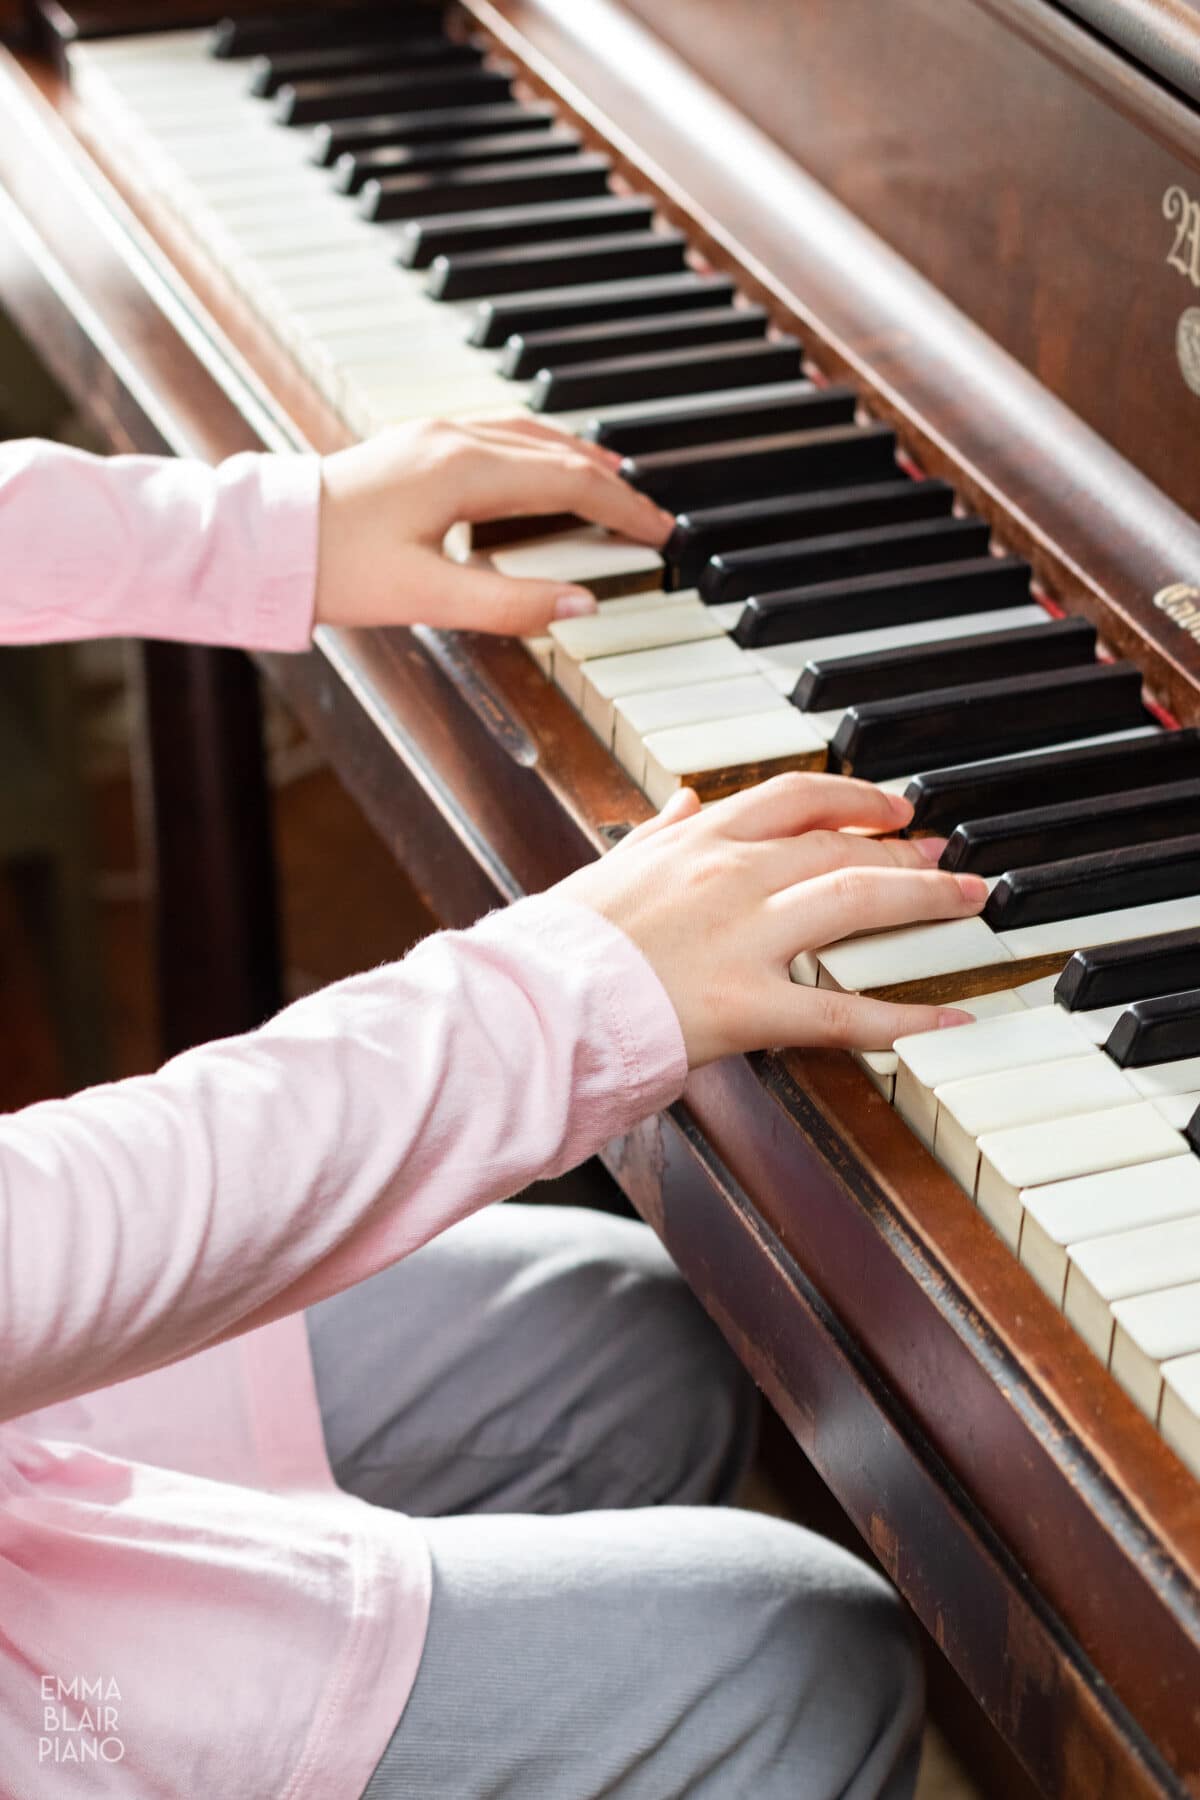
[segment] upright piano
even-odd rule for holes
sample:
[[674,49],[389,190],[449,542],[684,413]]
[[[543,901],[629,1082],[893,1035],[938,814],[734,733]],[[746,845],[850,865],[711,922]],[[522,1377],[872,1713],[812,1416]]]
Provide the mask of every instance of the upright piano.
[[[0,67],[0,300],[114,447],[200,456],[332,449],[398,418],[535,411],[622,451],[627,475],[680,516],[662,557],[561,519],[478,534],[471,554],[592,584],[602,609],[530,645],[428,631],[319,631],[311,654],[259,660],[442,920],[460,925],[600,854],[684,779],[712,796],[781,768],[827,766],[897,785],[917,799],[916,828],[948,835],[947,860],[994,880],[983,920],[845,941],[793,971],[818,985],[963,1000],[979,1024],[871,1057],[783,1050],[698,1071],[680,1105],[610,1146],[605,1157],[853,1521],[1042,1793],[1073,1800],[1200,1795],[1200,1044],[1200,18],[1195,0],[571,0],[236,8],[222,24],[204,0],[44,1],[7,8],[10,46]],[[253,1023],[274,997],[270,873],[253,670],[231,654],[152,645],[145,664],[155,771],[168,1047]]]

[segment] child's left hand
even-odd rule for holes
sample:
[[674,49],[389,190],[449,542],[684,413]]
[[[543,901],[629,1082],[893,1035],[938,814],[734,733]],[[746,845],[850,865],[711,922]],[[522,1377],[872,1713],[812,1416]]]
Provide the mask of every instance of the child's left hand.
[[511,579],[483,568],[453,563],[441,553],[445,533],[456,523],[568,512],[651,545],[664,543],[675,521],[617,476],[618,456],[527,417],[496,422],[455,424],[433,421],[398,427],[324,459],[315,622],[343,625],[422,624],[521,635],[543,632],[552,619],[595,610],[590,593],[563,583]]

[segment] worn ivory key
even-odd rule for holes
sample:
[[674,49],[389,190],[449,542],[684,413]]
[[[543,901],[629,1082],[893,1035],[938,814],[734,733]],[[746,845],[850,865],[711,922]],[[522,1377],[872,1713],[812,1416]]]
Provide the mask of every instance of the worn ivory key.
[[[894,1100],[895,1080],[899,1060],[894,1049],[887,1051],[850,1052],[869,1078],[890,1103]],[[992,993],[978,996],[962,1003],[962,1009],[979,1019],[1025,1010],[1025,1003],[1019,990],[1000,990]]]
[[1028,1065],[1053,1062],[1085,1054],[1090,1048],[1068,1015],[1055,1007],[1028,1008],[957,1028],[913,1035],[896,1040],[895,1050],[898,1060],[895,1095],[896,1109],[927,1146],[934,1147],[938,1109],[936,1090],[944,1085]]
[[979,1141],[980,1162],[977,1187],[978,1207],[1014,1251],[1019,1247],[1023,1191],[1049,1183],[1189,1153],[1186,1142],[1150,1103],[1136,1102],[1128,1105],[985,1134]]
[[551,580],[588,588],[599,599],[611,598],[643,590],[661,589],[664,567],[660,553],[650,548],[591,525],[502,547],[484,554],[498,573],[522,579]]
[[[616,704],[612,746],[618,760],[636,782],[642,783],[646,762],[645,738],[659,731],[775,711],[784,714],[793,712],[785,698],[761,675],[750,674],[721,681],[693,683],[631,695]],[[584,710],[587,717],[586,690]]]
[[1131,1084],[1100,1051],[1033,1066],[1026,1065],[940,1085],[935,1091],[937,1110],[933,1148],[938,1159],[970,1195],[974,1195],[979,1163],[978,1139],[991,1132],[1086,1113],[1133,1102],[1139,1097]]
[[617,703],[642,693],[680,690],[689,685],[730,681],[752,674],[746,655],[729,637],[722,635],[681,644],[590,659],[580,665],[584,717],[593,730],[610,748],[614,741]]
[[1115,1326],[1110,1363],[1114,1376],[1151,1420],[1157,1422],[1163,1391],[1162,1364],[1179,1357],[1200,1353],[1200,1281],[1193,1281],[1113,1304]]
[[803,970],[815,966],[820,984],[893,1000],[949,1004],[977,992],[1057,973],[1076,949],[1174,930],[1200,928],[1200,895],[996,933],[979,918],[919,925],[849,938],[820,950],[794,977],[810,980]]
[[1194,1475],[1200,1478],[1200,1352],[1167,1361],[1163,1366],[1164,1388],[1160,1413],[1160,1427],[1164,1438],[1178,1454]]
[[826,743],[793,707],[673,728],[651,734],[645,741],[644,792],[654,805],[661,807],[673,792],[684,785],[694,788],[702,801],[714,800],[780,773],[797,770],[819,770],[825,767]]
[[1021,1193],[1020,1260],[1059,1309],[1063,1308],[1070,1245],[1105,1236],[1200,1211],[1200,1165],[1194,1157],[1173,1156],[1138,1166],[1134,1175],[1124,1168],[1047,1184]]
[[1090,1240],[1070,1246],[1064,1312],[1101,1360],[1109,1362],[1114,1328],[1113,1305],[1121,1300],[1200,1280],[1200,1214],[1194,1214]]
[[725,636],[719,623],[711,617],[711,609],[694,599],[659,596],[650,598],[646,608],[612,615],[604,613],[552,622],[549,633],[554,641],[554,680],[566,696],[582,711],[583,691],[582,665],[589,660]]

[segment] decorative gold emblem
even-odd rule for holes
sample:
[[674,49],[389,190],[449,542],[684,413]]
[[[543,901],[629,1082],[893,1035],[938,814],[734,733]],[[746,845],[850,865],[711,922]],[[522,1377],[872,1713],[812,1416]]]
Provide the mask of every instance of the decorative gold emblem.
[[1153,596],[1153,606],[1171,618],[1178,628],[1196,641],[1200,642],[1200,586],[1182,582],[1177,582],[1164,587]]
[[1175,236],[1166,258],[1168,265],[1189,279],[1195,287],[1200,288],[1200,202],[1192,199],[1180,185],[1171,185],[1163,195],[1162,208],[1164,217],[1175,226]]
[[1184,381],[1193,392],[1200,396],[1200,307],[1188,307],[1182,314],[1178,322],[1176,333],[1176,347],[1179,365]]

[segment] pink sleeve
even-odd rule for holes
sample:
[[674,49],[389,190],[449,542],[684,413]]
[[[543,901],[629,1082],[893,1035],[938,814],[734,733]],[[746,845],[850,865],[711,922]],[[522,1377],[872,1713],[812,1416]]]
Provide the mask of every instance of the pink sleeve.
[[312,626],[320,487],[320,461],[314,456],[237,455],[215,469],[197,462],[150,457],[96,457],[62,446],[28,440],[0,444],[0,642],[16,644],[111,636],[140,636],[256,649],[299,650],[307,647]]
[[477,1208],[576,1163],[678,1094],[686,1072],[675,1011],[652,969],[625,934],[588,909],[545,895],[492,915],[470,931],[430,937],[405,960],[302,999],[255,1033],[188,1052],[155,1074],[31,1108],[0,1122],[0,1419],[141,1373],[311,1303],[380,1269]]

